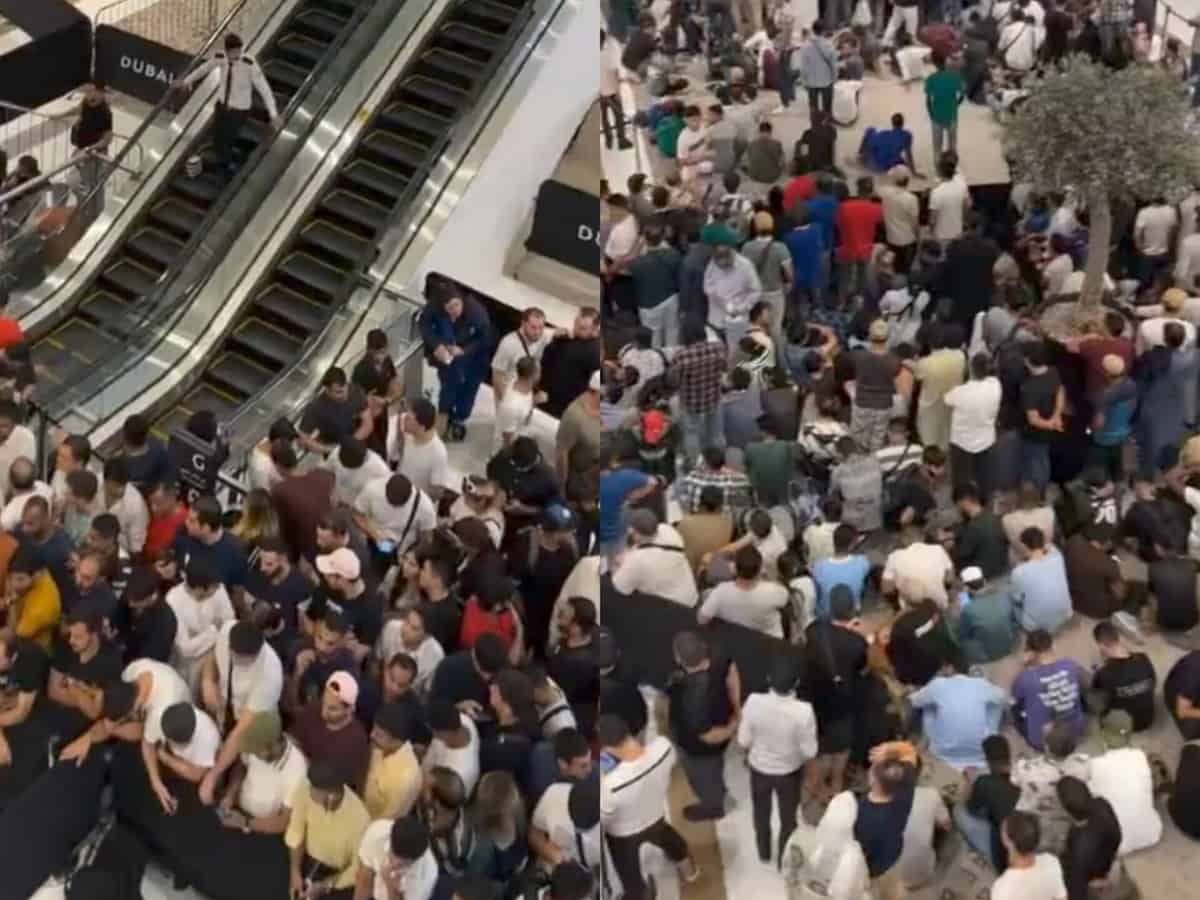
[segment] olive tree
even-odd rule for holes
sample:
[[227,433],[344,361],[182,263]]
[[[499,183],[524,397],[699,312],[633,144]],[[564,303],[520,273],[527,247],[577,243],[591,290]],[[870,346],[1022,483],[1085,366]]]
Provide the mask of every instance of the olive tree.
[[1188,130],[1189,102],[1179,79],[1155,67],[1132,65],[1116,71],[1081,56],[1073,56],[1061,70],[1055,70],[1033,83],[1028,97],[1009,121],[1004,141],[1015,181],[1029,182],[1037,192],[1072,191],[1086,203],[1090,228],[1087,263],[1081,304],[1099,304],[1112,236],[1112,210],[1114,202],[1144,202],[1158,197],[1177,198],[1200,180],[1200,145]]

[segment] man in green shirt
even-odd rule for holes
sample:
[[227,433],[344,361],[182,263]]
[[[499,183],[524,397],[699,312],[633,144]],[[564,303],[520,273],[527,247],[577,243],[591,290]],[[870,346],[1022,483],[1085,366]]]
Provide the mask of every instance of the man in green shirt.
[[666,159],[674,160],[676,155],[678,138],[685,126],[678,101],[671,101],[669,111],[665,113],[659,121],[656,128],[656,141],[659,151]]
[[745,469],[760,506],[767,507],[787,504],[788,489],[795,471],[799,452],[793,436],[783,441],[774,432],[774,422],[766,415],[757,420],[762,439],[747,445],[745,449]]
[[958,108],[965,96],[964,84],[961,74],[957,69],[947,68],[945,56],[935,50],[930,56],[936,71],[925,79],[926,103],[931,122],[935,167],[944,150],[956,151],[956,139]]

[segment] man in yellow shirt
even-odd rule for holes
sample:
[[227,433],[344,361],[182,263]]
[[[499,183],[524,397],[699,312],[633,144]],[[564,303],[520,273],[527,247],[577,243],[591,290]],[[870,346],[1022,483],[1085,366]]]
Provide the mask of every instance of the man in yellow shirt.
[[291,803],[292,811],[285,837],[290,859],[290,896],[307,896],[306,889],[317,896],[353,888],[356,883],[359,845],[370,820],[367,810],[357,795],[346,786],[338,766],[332,760],[316,760],[310,765],[307,778],[299,783]]
[[364,802],[372,820],[401,818],[408,815],[416,802],[422,783],[421,767],[411,743],[415,727],[414,715],[410,708],[400,703],[387,703],[378,710],[370,737],[372,746],[364,793]]
[[18,636],[34,640],[48,652],[54,634],[60,621],[62,611],[59,591],[36,549],[23,544],[15,551],[9,564],[2,605],[7,611],[7,623],[15,629]]

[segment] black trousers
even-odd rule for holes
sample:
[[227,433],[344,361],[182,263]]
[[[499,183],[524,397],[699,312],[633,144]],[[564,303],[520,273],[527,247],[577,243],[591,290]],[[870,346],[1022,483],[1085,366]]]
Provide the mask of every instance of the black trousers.
[[217,163],[221,166],[229,166],[233,164],[235,147],[238,136],[245,121],[249,114],[249,110],[239,110],[229,107],[222,103],[218,103],[215,114],[213,129],[213,148]]
[[957,487],[969,483],[974,483],[982,491],[985,501],[990,492],[990,484],[988,468],[988,460],[990,448],[975,453],[969,452],[951,444],[950,449],[950,461],[953,485]]
[[624,892],[623,900],[651,900],[655,893],[649,890],[642,873],[640,861],[640,847],[647,842],[658,847],[673,863],[682,863],[688,856],[688,847],[681,835],[663,818],[647,828],[633,835],[621,837],[608,835],[609,849]]
[[834,90],[832,85],[815,88],[807,88],[808,99],[810,115],[818,110],[822,110],[827,113],[831,114],[832,110],[833,94]]
[[757,847],[760,860],[768,863],[771,858],[772,843],[771,838],[771,815],[773,798],[778,798],[780,822],[780,832],[777,846],[780,860],[787,842],[797,825],[797,812],[800,800],[803,768],[784,775],[767,775],[750,768],[750,784],[753,820]]
[[607,146],[611,147],[615,135],[618,142],[624,144],[628,140],[624,113],[619,95],[601,95],[600,100],[600,108],[601,122],[604,140]]

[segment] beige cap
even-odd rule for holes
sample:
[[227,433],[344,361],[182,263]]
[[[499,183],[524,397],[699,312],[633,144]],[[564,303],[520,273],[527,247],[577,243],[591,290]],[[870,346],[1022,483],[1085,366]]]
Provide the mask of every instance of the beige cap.
[[1161,304],[1165,310],[1176,312],[1180,310],[1189,296],[1181,288],[1170,288],[1163,292],[1161,299]]
[[889,169],[887,173],[889,178],[896,182],[906,179],[911,178],[911,172],[907,166],[903,165],[897,165]]
[[873,342],[883,342],[887,340],[889,335],[889,327],[887,322],[881,319],[877,319],[870,324],[868,333],[869,339]]
[[1125,361],[1119,356],[1115,354],[1106,354],[1101,361],[1102,368],[1107,375],[1113,377],[1118,376],[1124,373],[1126,368]]

